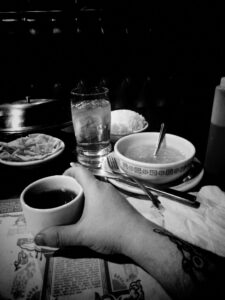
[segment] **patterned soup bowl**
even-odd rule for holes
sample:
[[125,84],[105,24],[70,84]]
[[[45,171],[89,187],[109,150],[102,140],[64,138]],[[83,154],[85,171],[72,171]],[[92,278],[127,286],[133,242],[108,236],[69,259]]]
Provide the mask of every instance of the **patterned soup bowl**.
[[140,132],[142,133],[133,134],[122,138],[117,141],[114,147],[115,156],[121,170],[139,179],[150,182],[154,184],[163,184],[172,182],[185,174],[190,168],[196,152],[194,145],[189,141],[179,136],[167,133],[156,156],[154,156],[154,152],[158,138],[160,132]]

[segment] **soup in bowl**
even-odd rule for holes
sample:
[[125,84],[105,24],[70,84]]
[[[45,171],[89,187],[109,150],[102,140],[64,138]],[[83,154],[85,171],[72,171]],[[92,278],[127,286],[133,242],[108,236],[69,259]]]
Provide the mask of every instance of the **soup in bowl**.
[[117,141],[114,147],[115,156],[121,169],[127,173],[137,178],[157,184],[162,184],[172,182],[185,174],[189,170],[196,151],[194,145],[189,141],[179,136],[170,134],[166,134],[156,157],[153,154],[155,149],[159,134],[158,132],[145,132],[143,133],[139,133],[124,137]]

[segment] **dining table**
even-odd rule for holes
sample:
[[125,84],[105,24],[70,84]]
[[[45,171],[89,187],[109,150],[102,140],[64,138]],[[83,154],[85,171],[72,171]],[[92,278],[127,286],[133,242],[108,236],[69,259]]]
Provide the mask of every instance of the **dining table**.
[[[72,124],[67,127],[51,131],[50,134],[63,140],[65,144],[65,149],[58,157],[44,164],[24,167],[8,166],[0,163],[0,271],[0,299],[141,299],[144,294],[146,299],[155,299],[156,295],[152,292],[158,288],[158,282],[132,261],[128,258],[119,255],[109,256],[104,256],[84,247],[68,247],[56,250],[39,247],[35,243],[24,218],[20,203],[20,195],[23,189],[30,183],[40,178],[57,174],[61,174],[70,166],[70,162],[76,161],[76,155],[75,148],[76,144]],[[142,194],[137,193],[105,178],[99,178],[99,180],[109,181],[143,216],[170,231],[176,235],[190,242],[225,257],[225,195],[221,187],[215,184],[211,184],[210,179],[204,172],[203,166],[200,174],[192,184],[182,186],[181,189],[196,196],[200,204],[200,208],[190,207],[168,199],[160,194],[158,198],[165,209],[164,215],[158,214],[146,197]],[[166,293],[160,289],[157,296],[161,299],[171,299]],[[137,295],[131,298],[135,290]]]

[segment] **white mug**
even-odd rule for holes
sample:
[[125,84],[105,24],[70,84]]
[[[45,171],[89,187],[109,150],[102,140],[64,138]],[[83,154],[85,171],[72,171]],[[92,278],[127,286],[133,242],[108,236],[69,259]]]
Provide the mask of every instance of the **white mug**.
[[[27,228],[32,234],[34,236],[42,230],[48,227],[58,225],[63,225],[75,223],[80,217],[82,213],[83,207],[83,190],[80,184],[73,178],[68,176],[62,175],[54,175],[52,176],[46,177],[38,180],[28,185],[22,192],[20,196],[20,199],[25,219],[27,224]],[[54,206],[56,205],[55,201],[57,197],[51,196],[50,201],[49,202],[47,198],[46,193],[51,193],[52,191],[56,191],[55,193],[60,190],[61,191],[69,191],[71,199],[66,203],[59,206]],[[47,202],[52,203],[51,207],[44,208],[44,206]],[[46,200],[44,205],[40,205],[40,204],[44,198]],[[41,199],[41,196],[37,197],[40,192],[43,197]],[[43,196],[45,193],[45,197]]]

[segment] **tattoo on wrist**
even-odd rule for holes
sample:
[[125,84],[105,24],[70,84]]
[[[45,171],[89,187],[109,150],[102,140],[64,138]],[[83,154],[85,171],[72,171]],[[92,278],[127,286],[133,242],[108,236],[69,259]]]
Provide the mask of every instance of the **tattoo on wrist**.
[[190,277],[195,281],[201,281],[202,276],[205,277],[209,276],[212,263],[212,258],[213,254],[206,250],[202,249],[187,242],[177,237],[165,230],[157,228],[153,229],[153,231],[158,234],[163,235],[169,238],[171,242],[175,243],[182,256],[182,267],[185,273],[189,274]]

